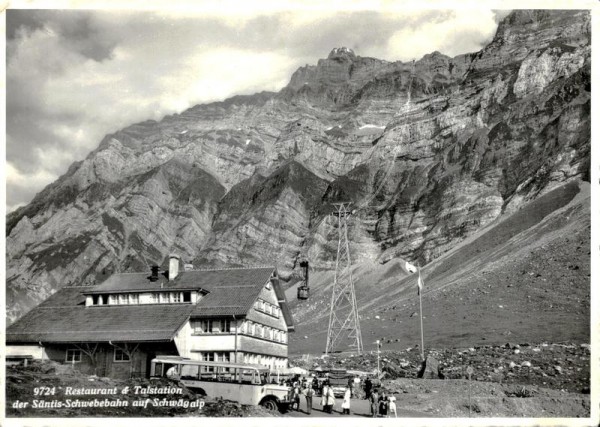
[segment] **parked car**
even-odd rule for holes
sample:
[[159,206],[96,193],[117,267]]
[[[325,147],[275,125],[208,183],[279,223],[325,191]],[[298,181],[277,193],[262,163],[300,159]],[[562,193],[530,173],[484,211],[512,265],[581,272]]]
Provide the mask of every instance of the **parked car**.
[[329,382],[331,386],[336,397],[343,397],[345,392],[346,387],[349,383],[349,379],[353,381],[354,376],[350,374],[344,369],[334,369],[329,372]]

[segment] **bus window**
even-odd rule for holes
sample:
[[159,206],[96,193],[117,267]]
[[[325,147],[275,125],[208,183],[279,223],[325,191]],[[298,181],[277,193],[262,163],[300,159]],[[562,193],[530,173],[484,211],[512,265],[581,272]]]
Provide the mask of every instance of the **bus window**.
[[182,365],[181,368],[181,379],[198,379],[199,377],[199,366],[191,365]]
[[163,364],[159,362],[155,364],[154,364],[152,373],[152,376],[160,377],[163,376]]

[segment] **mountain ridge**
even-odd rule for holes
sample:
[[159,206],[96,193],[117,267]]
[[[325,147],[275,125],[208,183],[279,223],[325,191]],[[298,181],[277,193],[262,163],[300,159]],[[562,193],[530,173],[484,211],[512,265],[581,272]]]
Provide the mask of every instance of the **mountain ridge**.
[[[451,58],[434,52],[413,63],[390,62],[339,51],[292,75],[289,84],[278,93],[264,92],[193,107],[158,121],[139,122],[105,137],[93,152],[38,194],[30,204],[7,215],[7,304],[10,318],[14,318],[60,286],[102,280],[109,272],[145,269],[149,263],[163,264],[169,252],[177,251],[187,261],[207,263],[213,266],[274,263],[284,280],[298,274],[298,257],[308,256],[316,267],[333,267],[337,229],[327,217],[327,206],[343,197],[354,203],[356,223],[350,229],[352,252],[357,260],[385,261],[399,257],[427,264],[493,220],[571,180],[589,179],[590,117],[590,15],[584,11],[553,11],[541,14],[517,11],[505,17],[491,43],[478,52]],[[233,205],[240,216],[227,215]]]

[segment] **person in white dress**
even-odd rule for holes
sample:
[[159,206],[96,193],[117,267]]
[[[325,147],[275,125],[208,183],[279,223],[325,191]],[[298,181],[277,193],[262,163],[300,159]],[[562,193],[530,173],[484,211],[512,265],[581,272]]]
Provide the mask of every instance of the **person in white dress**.
[[344,394],[344,396],[342,404],[342,414],[350,414],[350,407],[351,391],[349,386],[346,386]]
[[396,401],[396,397],[392,395],[389,396],[388,414],[394,413],[394,417],[397,417],[397,413],[395,401]]
[[324,393],[326,396],[326,400],[325,411],[330,414],[332,413],[334,405],[335,405],[335,398],[334,394],[333,389],[328,383],[327,385],[327,389],[326,393]]

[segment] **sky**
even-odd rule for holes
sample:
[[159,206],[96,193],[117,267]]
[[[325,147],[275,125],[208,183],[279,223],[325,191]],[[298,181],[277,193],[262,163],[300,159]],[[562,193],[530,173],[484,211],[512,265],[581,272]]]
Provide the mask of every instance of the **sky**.
[[83,159],[98,146],[103,136],[134,123],[150,119],[159,120],[166,115],[180,112],[197,104],[221,100],[237,94],[250,94],[264,90],[277,91],[286,85],[294,71],[305,64],[314,64],[334,47],[350,47],[360,56],[374,57],[391,61],[417,59],[436,50],[450,56],[479,50],[493,37],[500,19],[508,13],[504,10],[478,9],[444,10],[440,9],[395,11],[385,10],[291,10],[247,9],[226,13],[222,10],[197,12],[186,10],[38,10],[12,9],[6,13],[6,212],[28,203],[36,193],[65,173],[73,162]]

